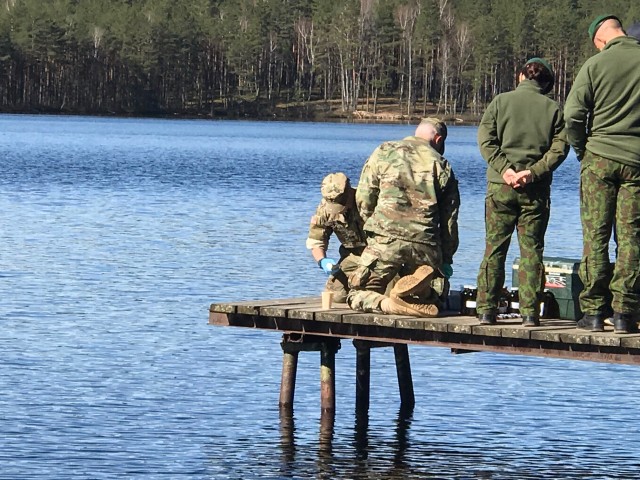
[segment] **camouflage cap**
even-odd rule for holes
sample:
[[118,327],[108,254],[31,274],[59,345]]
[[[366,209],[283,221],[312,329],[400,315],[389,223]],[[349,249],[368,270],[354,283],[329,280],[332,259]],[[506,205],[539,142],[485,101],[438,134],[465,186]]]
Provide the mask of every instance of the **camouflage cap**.
[[343,195],[350,185],[349,179],[343,172],[336,172],[328,175],[322,180],[321,191],[322,196],[325,201],[327,210],[331,213],[340,213],[346,209],[346,206],[340,202],[345,200],[345,196]]
[[446,125],[443,121],[438,118],[434,117],[426,117],[421,120],[420,124],[430,124],[434,126],[437,133],[446,140],[447,134],[447,129]]
[[590,25],[588,31],[589,36],[592,42],[593,42],[597,31],[600,27],[606,20],[613,19],[617,20],[621,25],[622,23],[616,15],[610,14],[603,14],[595,18]]

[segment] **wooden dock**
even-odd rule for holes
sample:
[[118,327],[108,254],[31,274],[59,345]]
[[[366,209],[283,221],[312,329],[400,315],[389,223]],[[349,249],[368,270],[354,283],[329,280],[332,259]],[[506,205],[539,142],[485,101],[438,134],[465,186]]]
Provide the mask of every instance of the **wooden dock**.
[[615,335],[611,326],[605,326],[605,332],[597,333],[578,330],[573,320],[541,319],[541,327],[523,328],[519,318],[499,319],[496,326],[479,325],[477,318],[444,312],[439,318],[421,318],[380,314],[357,313],[344,304],[334,304],[332,309],[322,310],[320,297],[309,297],[211,304],[208,322],[212,325],[250,328],[283,332],[282,348],[284,353],[280,405],[293,405],[298,352],[303,351],[319,351],[321,355],[321,404],[323,410],[335,410],[334,374],[335,354],[340,349],[340,339],[352,339],[357,351],[356,380],[356,408],[368,409],[370,348],[394,347],[402,405],[412,407],[414,402],[407,344],[449,348],[454,353],[485,351],[509,354],[529,355],[636,365],[640,365],[640,334]]

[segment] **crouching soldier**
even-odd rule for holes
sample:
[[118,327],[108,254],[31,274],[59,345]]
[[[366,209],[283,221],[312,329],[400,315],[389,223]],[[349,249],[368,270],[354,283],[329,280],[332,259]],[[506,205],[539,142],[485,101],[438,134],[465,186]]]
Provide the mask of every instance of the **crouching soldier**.
[[[309,232],[306,244],[318,266],[329,276],[324,290],[334,292],[334,301],[341,303],[346,302],[348,291],[348,275],[354,271],[357,265],[356,259],[360,256],[366,244],[363,228],[363,223],[355,204],[355,189],[351,187],[349,178],[342,172],[328,174],[323,180],[321,188],[322,198],[314,214],[311,218]],[[340,243],[338,260],[326,257],[330,238],[334,233]]]

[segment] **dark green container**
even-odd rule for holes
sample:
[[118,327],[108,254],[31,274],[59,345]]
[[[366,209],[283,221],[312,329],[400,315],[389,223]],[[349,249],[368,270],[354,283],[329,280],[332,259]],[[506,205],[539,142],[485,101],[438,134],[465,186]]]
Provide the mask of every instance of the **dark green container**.
[[[543,262],[545,269],[545,289],[552,293],[555,300],[554,305],[546,305],[550,314],[544,315],[565,319],[578,320],[582,315],[579,305],[579,295],[583,286],[578,274],[580,262],[579,260],[558,257],[544,257]],[[519,263],[520,259],[519,257],[514,260],[512,272],[512,286],[516,288],[519,284],[518,279]]]

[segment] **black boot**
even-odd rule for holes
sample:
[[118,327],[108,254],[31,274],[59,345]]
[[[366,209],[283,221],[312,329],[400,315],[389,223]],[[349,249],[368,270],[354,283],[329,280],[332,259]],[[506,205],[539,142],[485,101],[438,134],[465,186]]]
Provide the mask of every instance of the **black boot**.
[[633,314],[625,313],[619,313],[615,312],[613,317],[614,333],[619,334],[638,333],[638,326],[636,318]]
[[594,332],[604,332],[604,315],[600,314],[591,315],[585,314],[582,319],[577,322],[577,328]]
[[481,325],[493,325],[497,324],[497,318],[495,313],[485,313],[483,314],[479,314],[478,317],[479,320]]
[[540,322],[538,317],[534,315],[524,315],[522,318],[522,326],[527,327],[535,327],[540,326]]

